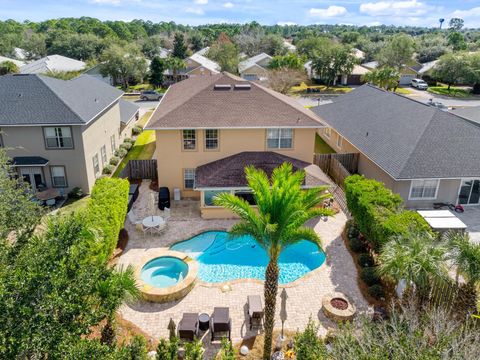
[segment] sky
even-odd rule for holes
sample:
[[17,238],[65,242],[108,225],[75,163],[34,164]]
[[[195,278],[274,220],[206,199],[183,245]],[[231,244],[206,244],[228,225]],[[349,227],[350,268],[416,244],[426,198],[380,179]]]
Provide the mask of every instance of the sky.
[[52,18],[89,16],[105,20],[122,20],[127,21],[135,19],[150,20],[154,22],[173,21],[177,23],[193,25],[212,23],[243,23],[253,21],[268,25],[279,24],[305,24],[392,25],[411,25],[429,27],[438,26],[438,18],[445,18],[447,23],[451,17],[459,17],[464,19],[466,27],[480,27],[480,0],[403,0],[397,1],[383,0],[234,0],[62,0],[0,0],[0,20],[8,19],[38,21]]

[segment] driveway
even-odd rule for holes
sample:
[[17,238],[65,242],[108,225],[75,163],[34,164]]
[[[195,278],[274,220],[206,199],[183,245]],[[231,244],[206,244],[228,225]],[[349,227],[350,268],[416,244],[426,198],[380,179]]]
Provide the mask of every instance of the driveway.
[[454,107],[475,106],[480,106],[480,97],[475,98],[471,99],[459,99],[436,95],[428,92],[409,87],[405,87],[413,93],[407,96],[422,102],[426,103],[429,99],[433,99],[433,101],[438,101],[449,107]]

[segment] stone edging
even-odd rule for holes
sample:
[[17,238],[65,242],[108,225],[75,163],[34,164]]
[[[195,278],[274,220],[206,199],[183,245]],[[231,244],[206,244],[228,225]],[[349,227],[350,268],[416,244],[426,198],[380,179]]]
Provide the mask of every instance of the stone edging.
[[[354,304],[342,293],[338,292],[334,292],[326,295],[322,299],[322,309],[325,315],[329,318],[338,322],[347,321],[352,320],[356,312],[356,308]],[[331,300],[337,298],[341,299],[347,302],[348,306],[347,309],[342,310],[336,308],[331,305]]]
[[[162,303],[177,300],[184,297],[193,287],[196,281],[199,267],[199,265],[197,261],[189,257],[184,253],[178,251],[174,251],[162,248],[154,249],[148,252],[135,267],[135,277],[142,296],[145,300]],[[186,277],[181,281],[175,285],[164,288],[155,287],[140,279],[141,271],[145,264],[154,259],[160,257],[168,257],[178,258],[187,264],[188,270]]]

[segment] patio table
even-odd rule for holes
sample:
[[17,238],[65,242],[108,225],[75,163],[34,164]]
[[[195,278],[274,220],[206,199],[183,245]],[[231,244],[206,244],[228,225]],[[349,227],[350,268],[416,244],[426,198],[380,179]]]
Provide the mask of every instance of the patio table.
[[145,228],[150,229],[158,227],[164,222],[163,218],[160,216],[148,216],[142,220],[142,223]]

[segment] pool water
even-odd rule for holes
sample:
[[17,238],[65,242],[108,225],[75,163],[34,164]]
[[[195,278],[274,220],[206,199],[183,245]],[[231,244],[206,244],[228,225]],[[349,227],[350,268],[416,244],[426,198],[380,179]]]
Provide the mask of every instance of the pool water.
[[140,278],[148,284],[156,287],[163,288],[175,285],[183,279],[187,274],[188,270],[188,266],[183,260],[168,256],[162,256],[154,259],[145,264],[141,270]]
[[[248,278],[264,280],[266,267],[268,263],[268,256],[265,250],[257,244],[251,236],[243,236],[228,240],[228,233],[223,231],[210,231],[198,235],[190,239],[171,246],[172,250],[184,252],[199,261],[199,276],[201,280],[211,283],[219,283],[232,280]],[[325,261],[325,254],[313,243],[305,240],[294,244],[284,249],[280,256],[279,261],[280,272],[279,277],[279,284],[285,284],[294,281],[322,265]]]

